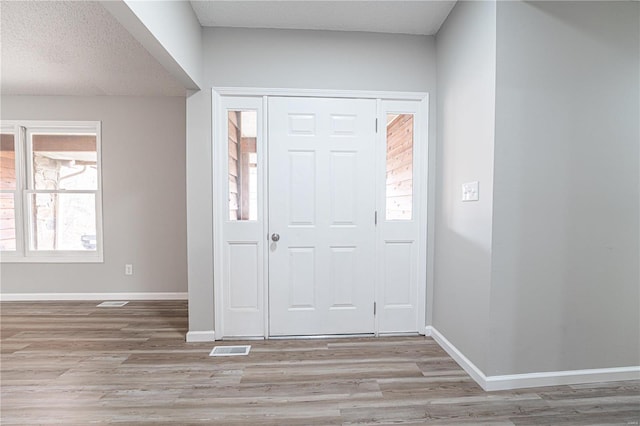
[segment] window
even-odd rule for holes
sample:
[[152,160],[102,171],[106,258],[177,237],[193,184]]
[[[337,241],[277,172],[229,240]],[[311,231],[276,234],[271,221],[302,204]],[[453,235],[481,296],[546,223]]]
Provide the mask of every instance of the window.
[[99,122],[45,122],[21,121],[17,122],[3,122],[0,147],[0,250],[2,261],[20,262],[102,262],[100,127]]
[[413,114],[387,114],[386,159],[386,220],[411,220],[413,203],[413,143],[414,123]]
[[15,135],[12,128],[3,128],[0,137],[0,250],[5,251],[14,251],[17,249],[16,242],[16,222],[15,207],[18,196],[16,176],[16,156]]
[[257,220],[257,111],[238,111],[234,110],[228,112],[228,159],[229,221]]

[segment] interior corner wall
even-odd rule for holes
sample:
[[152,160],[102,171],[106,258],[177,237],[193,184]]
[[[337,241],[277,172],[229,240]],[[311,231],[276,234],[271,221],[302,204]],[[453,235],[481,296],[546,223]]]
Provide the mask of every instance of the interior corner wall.
[[[494,121],[495,100],[496,58],[496,2],[458,2],[436,36],[437,64],[438,118],[435,268],[433,326],[482,371],[485,367],[488,333],[492,230]],[[479,181],[479,202],[461,202],[462,183]]]
[[[127,7],[134,13],[137,18],[147,29],[164,52],[159,51],[152,47],[153,43],[143,43],[162,64],[175,74],[174,66],[179,66],[188,77],[195,83],[195,87],[184,81],[181,74],[177,73],[176,77],[181,79],[185,83],[185,87],[196,89],[202,78],[202,38],[201,34],[202,29],[196,15],[188,1],[157,1],[123,0]],[[134,32],[130,22],[123,22],[127,28],[135,33],[144,40],[138,29]],[[114,5],[108,0],[102,3],[114,14]],[[169,54],[175,63],[170,63],[164,60],[164,54]],[[116,17],[121,18],[122,13],[116,13]]]
[[[186,292],[187,285],[185,172],[185,99],[181,97],[123,97],[1,96],[2,120],[89,120],[102,122],[102,137],[101,142],[103,202],[104,263],[58,264],[36,263],[0,263],[0,288],[3,293],[102,293],[139,292]],[[134,276],[124,276],[124,263],[134,264]]]
[[212,101],[211,90],[201,90],[191,94],[187,98],[187,150],[186,154],[187,168],[187,217],[188,297],[189,331],[212,331],[214,326],[214,313],[213,308],[214,298],[213,275],[213,179],[211,130],[212,126]]
[[639,25],[640,5],[636,2],[499,2],[497,12],[497,76],[494,206],[490,360],[486,375],[492,375],[634,366],[640,365],[639,175],[640,149]]
[[[225,28],[203,28],[203,70],[202,91],[190,96],[187,102],[188,187],[189,235],[189,291],[190,331],[212,331],[214,314],[212,261],[213,257],[212,240],[213,194],[211,184],[211,87],[246,87],[389,91],[417,91],[430,93],[430,122],[429,139],[435,142],[435,89],[436,85],[435,42],[434,37],[350,32]],[[430,154],[429,174],[435,172],[435,155]],[[429,181],[432,190],[435,180],[432,175]]]

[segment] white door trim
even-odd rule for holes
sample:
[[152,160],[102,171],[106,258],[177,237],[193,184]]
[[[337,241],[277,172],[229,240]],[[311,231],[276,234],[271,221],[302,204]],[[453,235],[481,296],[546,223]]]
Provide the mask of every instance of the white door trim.
[[409,92],[387,91],[369,91],[347,90],[315,89],[297,89],[275,88],[257,88],[235,87],[213,87],[213,95],[224,96],[248,96],[255,97],[266,96],[289,97],[311,97],[334,98],[349,98],[370,99],[393,100],[413,100],[420,101],[428,99],[429,94],[426,92]]
[[[376,284],[377,322],[377,334],[400,333],[422,331],[426,318],[426,305],[419,301],[426,301],[426,262],[427,258],[426,231],[427,214],[426,207],[426,191],[428,172],[428,147],[425,142],[428,129],[426,101],[412,101],[379,99],[378,104],[378,120],[382,122],[381,129],[377,134],[376,151],[377,166],[376,175],[378,223],[376,227],[376,256],[377,280]],[[387,157],[387,114],[406,114],[414,117],[413,125],[412,198],[411,202],[412,213],[411,218],[396,219],[386,219],[388,200],[386,190],[388,180]],[[396,261],[389,263],[387,248],[395,250],[410,251],[408,256],[402,255]],[[399,267],[399,259],[408,259],[409,264]],[[402,278],[402,271],[409,271],[409,276]],[[407,290],[406,295],[401,291],[403,287]],[[409,285],[404,287],[403,282]],[[410,296],[402,301],[405,296]]]
[[[223,279],[223,223],[228,207],[225,202],[225,167],[219,167],[227,159],[226,144],[224,140],[226,122],[223,121],[222,97],[244,97],[261,98],[263,122],[262,137],[264,154],[268,154],[267,125],[267,101],[269,96],[286,97],[309,97],[375,99],[380,101],[399,100],[420,102],[420,139],[415,141],[421,146],[418,160],[421,170],[420,194],[414,194],[419,200],[420,233],[419,250],[420,267],[418,273],[418,332],[423,335],[427,322],[427,305],[426,296],[431,283],[427,283],[427,278],[432,277],[433,251],[428,245],[428,205],[427,191],[429,184],[429,139],[428,135],[429,117],[429,93],[423,92],[370,91],[346,90],[264,88],[227,87],[213,87],[212,94],[211,141],[212,145],[211,154],[213,201],[213,219],[214,311],[214,327],[216,340],[226,337],[224,330],[222,287]],[[268,338],[268,261],[265,261],[263,271],[264,293],[264,338]],[[262,155],[265,160],[260,173],[263,183],[259,190],[266,195],[268,170],[268,156]],[[268,196],[263,196],[263,235],[268,238]],[[381,126],[385,122],[380,108],[377,115]]]

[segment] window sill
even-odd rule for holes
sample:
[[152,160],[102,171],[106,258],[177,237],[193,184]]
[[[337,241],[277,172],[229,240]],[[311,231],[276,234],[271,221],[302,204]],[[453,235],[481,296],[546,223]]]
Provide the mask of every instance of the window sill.
[[88,255],[59,255],[37,256],[20,256],[4,254],[0,254],[0,263],[6,264],[7,263],[105,263],[102,254]]

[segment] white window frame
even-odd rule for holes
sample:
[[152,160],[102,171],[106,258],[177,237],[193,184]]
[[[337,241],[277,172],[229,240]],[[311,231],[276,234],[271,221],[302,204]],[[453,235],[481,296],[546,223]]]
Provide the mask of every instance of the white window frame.
[[[101,138],[101,121],[44,121],[24,120],[6,121],[2,120],[0,124],[3,133],[10,132],[15,135],[16,179],[16,190],[2,190],[3,193],[15,192],[16,251],[0,251],[0,263],[103,263],[102,177]],[[96,232],[96,250],[87,251],[79,250],[30,250],[31,224],[26,215],[30,214],[29,199],[33,193],[48,193],[94,194],[95,200]],[[93,190],[35,190],[33,179],[32,148],[30,141],[30,135],[35,133],[56,134],[96,134],[97,168],[97,188]]]

